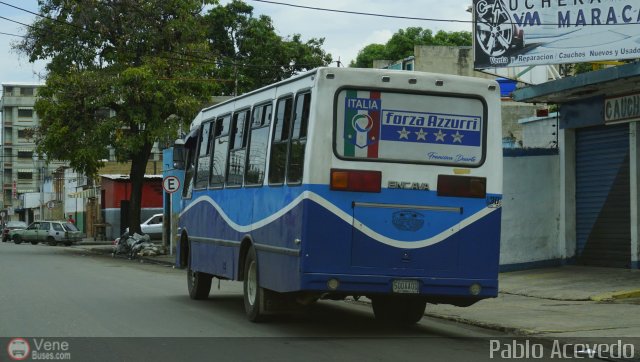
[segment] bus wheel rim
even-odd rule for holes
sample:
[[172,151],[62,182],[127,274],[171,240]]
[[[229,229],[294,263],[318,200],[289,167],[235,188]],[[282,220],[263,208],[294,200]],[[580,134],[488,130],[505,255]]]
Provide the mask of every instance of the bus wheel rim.
[[250,264],[249,268],[247,284],[247,294],[248,300],[251,305],[255,304],[257,292],[257,273],[255,260]]

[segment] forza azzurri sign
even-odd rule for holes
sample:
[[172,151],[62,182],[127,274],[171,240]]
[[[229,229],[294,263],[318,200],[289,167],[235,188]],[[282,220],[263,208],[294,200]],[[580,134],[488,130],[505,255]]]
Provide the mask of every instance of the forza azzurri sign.
[[473,0],[474,18],[474,36],[475,68],[479,69],[512,66],[523,66],[617,60],[640,58],[640,1],[636,0]]

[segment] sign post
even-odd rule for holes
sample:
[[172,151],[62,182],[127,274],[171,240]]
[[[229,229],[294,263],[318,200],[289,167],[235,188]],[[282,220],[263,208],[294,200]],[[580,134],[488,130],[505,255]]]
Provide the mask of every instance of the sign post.
[[[166,176],[163,180],[163,188],[165,192],[169,194],[168,201],[168,207],[169,213],[168,217],[169,223],[169,230],[168,234],[169,244],[169,255],[173,255],[173,240],[174,236],[171,230],[173,217],[172,198],[172,194],[177,191],[180,187],[180,182],[177,176]],[[166,222],[167,217],[164,221]]]

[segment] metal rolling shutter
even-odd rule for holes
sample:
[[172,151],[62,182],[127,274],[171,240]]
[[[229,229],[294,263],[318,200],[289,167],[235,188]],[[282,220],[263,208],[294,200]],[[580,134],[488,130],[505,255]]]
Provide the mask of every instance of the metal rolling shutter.
[[576,196],[577,260],[579,264],[613,267],[628,267],[630,262],[630,202],[629,159],[629,128],[627,123],[622,125],[593,127],[576,130]]

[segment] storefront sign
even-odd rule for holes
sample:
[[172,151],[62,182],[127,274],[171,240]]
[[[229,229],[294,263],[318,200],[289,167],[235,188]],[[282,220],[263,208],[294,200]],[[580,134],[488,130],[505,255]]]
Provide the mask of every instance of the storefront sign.
[[475,69],[488,68],[586,62],[640,58],[640,3],[636,0],[600,0],[594,1],[572,0],[474,0],[474,31]]
[[640,120],[640,94],[632,94],[634,95],[629,95],[612,98],[605,98],[604,112],[605,122],[606,124],[615,123],[635,121]]

